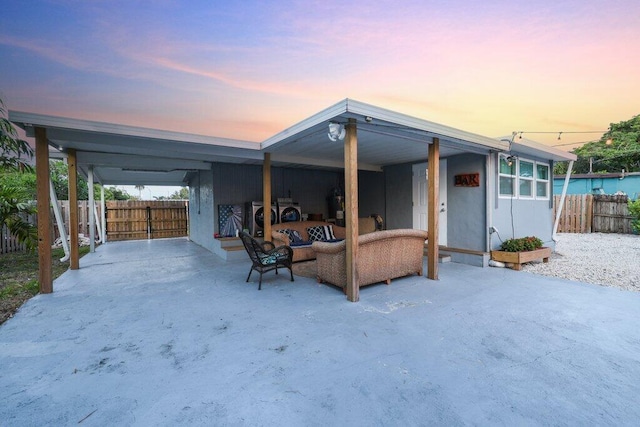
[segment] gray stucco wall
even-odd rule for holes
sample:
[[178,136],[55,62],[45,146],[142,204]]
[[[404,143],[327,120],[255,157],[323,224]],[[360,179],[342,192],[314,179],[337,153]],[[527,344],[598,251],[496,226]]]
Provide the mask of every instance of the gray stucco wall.
[[[491,225],[498,229],[499,236],[495,234],[490,236],[490,249],[498,249],[502,240],[516,237],[537,236],[544,242],[545,246],[555,248],[555,244],[552,240],[553,222],[553,210],[550,200],[535,200],[504,198],[500,198],[496,187],[497,177],[497,169],[493,171],[492,182],[494,189],[491,204]],[[526,156],[526,160],[533,160],[547,163],[548,160]],[[497,154],[493,160],[497,162]]]
[[375,214],[385,217],[385,176],[383,172],[359,171],[358,177],[359,195],[359,217],[366,217]]
[[[486,225],[486,204],[487,190],[484,184],[486,179],[486,156],[477,154],[463,154],[455,156],[447,157],[447,202],[448,206],[447,215],[448,232],[447,246],[454,248],[459,248],[478,251],[485,251],[487,234]],[[455,187],[454,182],[454,175],[480,173],[480,187]]]
[[[247,212],[247,202],[262,200],[262,165],[241,165],[221,163],[214,163],[211,171],[201,171],[193,176],[189,183],[190,193],[190,239],[211,251],[214,233],[218,232],[218,204],[239,204],[243,206],[247,224],[250,216]],[[328,197],[334,187],[344,188],[344,176],[342,171],[311,170],[273,167],[271,172],[272,176],[272,199],[290,197],[301,206],[303,213],[321,213],[325,219],[329,217]],[[359,206],[362,217],[374,213],[384,214],[384,174],[379,172],[359,172]]]
[[[342,186],[343,175],[341,172],[272,167],[271,173],[272,189],[272,200],[275,201],[279,198],[291,198],[300,205],[303,213],[322,213],[324,218],[328,218],[328,204],[327,197],[333,188],[338,185]],[[261,201],[263,197],[262,179],[263,175],[262,166],[258,165],[241,165],[217,163],[213,165],[213,182],[216,195],[215,205],[222,204],[239,204],[244,205],[253,201]]]
[[[491,170],[487,176],[485,155],[462,154],[447,158],[447,199],[448,247],[485,251],[488,243],[491,249],[497,249],[501,243],[496,234],[489,235],[486,216],[487,210],[487,194],[491,194],[490,205],[491,225],[497,228],[502,240],[512,237],[512,217],[516,237],[535,235],[539,237],[549,246],[554,247],[551,237],[552,231],[553,211],[548,200],[523,200],[498,198],[496,189],[497,173],[495,168],[496,154],[491,157]],[[214,241],[213,236],[218,230],[217,219],[217,208],[219,204],[241,204],[262,199],[262,167],[258,165],[241,165],[217,163],[212,165],[212,170],[196,173],[189,183],[190,191],[190,236],[193,241],[212,251]],[[359,202],[360,216],[367,216],[374,213],[382,214],[387,229],[413,228],[412,189],[412,164],[404,164],[385,167],[383,173],[359,171]],[[272,172],[272,195],[274,200],[280,197],[290,197],[299,202],[304,213],[321,213],[327,219],[329,210],[327,198],[335,186],[343,188],[344,178],[342,171],[328,171],[280,168],[273,167]],[[480,173],[480,187],[454,187],[455,174]],[[489,187],[484,186],[488,177]]]
[[384,217],[386,229],[412,228],[413,224],[412,197],[412,164],[403,164],[385,167],[384,170],[386,208]]
[[214,217],[213,178],[212,171],[198,171],[189,183],[190,200],[189,207],[189,223],[190,227],[189,234],[191,240],[213,252],[213,236],[215,232],[213,218]]

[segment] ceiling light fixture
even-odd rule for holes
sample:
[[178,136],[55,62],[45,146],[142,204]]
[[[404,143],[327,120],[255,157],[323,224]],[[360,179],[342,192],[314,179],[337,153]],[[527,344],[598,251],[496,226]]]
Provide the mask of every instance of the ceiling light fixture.
[[344,139],[346,135],[346,131],[344,125],[343,125],[339,123],[330,122],[329,125],[329,131],[328,136],[330,140],[334,142],[338,140],[342,140]]

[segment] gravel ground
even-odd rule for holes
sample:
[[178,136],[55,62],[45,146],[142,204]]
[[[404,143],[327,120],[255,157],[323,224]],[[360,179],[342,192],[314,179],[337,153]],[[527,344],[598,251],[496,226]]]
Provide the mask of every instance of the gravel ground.
[[561,233],[558,237],[556,249],[548,263],[537,262],[524,264],[522,270],[533,273],[606,286],[617,287],[624,290],[640,291],[640,236],[636,235],[599,233],[583,234]]

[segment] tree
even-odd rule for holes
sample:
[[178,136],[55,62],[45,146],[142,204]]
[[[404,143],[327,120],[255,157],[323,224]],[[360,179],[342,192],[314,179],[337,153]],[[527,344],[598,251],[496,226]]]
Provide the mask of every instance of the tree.
[[572,151],[579,157],[574,165],[574,173],[587,173],[591,171],[596,173],[619,172],[623,169],[628,172],[640,172],[640,115],[636,115],[632,119],[611,124],[609,129],[599,141],[590,142]]
[[122,190],[112,186],[113,187],[105,187],[105,200],[127,200],[131,199],[131,196],[124,190]]
[[181,190],[176,191],[170,195],[169,195],[168,199],[171,200],[188,200],[189,198],[189,189],[185,187],[183,187],[179,189]]
[[16,172],[33,171],[29,162],[33,156],[33,150],[26,141],[18,138],[18,133],[7,117],[3,102],[0,98],[0,226],[6,226],[11,234],[17,237],[18,241],[25,244],[28,249],[34,249],[37,245],[37,229],[27,221],[26,216],[35,213],[35,206],[30,202],[26,192],[13,181],[5,179],[5,175]]
[[33,151],[30,145],[24,140],[18,138],[18,134],[12,123],[6,117],[6,112],[4,102],[0,98],[0,169],[5,170],[30,170],[31,168],[29,161],[33,158]]
[[142,200],[142,190],[146,187],[143,185],[135,185],[135,190],[136,188],[139,192],[139,200]]

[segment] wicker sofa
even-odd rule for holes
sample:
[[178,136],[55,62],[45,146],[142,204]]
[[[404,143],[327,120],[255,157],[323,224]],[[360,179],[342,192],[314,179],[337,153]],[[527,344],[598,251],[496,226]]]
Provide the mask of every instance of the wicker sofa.
[[[300,221],[298,222],[289,222],[272,225],[272,242],[277,246],[284,245],[291,246],[293,250],[293,262],[312,260],[316,258],[316,254],[312,248],[307,229],[316,226],[332,226],[333,233],[336,239],[344,239],[346,234],[346,228],[322,221]],[[370,233],[376,230],[375,220],[372,218],[359,218],[359,234],[365,234]],[[299,244],[293,244],[287,235],[281,232],[284,229],[296,230],[300,233],[302,240],[307,243]]]
[[[392,279],[413,274],[422,275],[424,246],[425,241],[428,237],[428,231],[407,229],[381,231],[360,236],[358,240],[357,266],[358,276],[358,285],[362,286],[385,281],[388,285]],[[317,266],[317,277],[319,282],[332,284],[341,288],[346,292],[346,241],[336,242],[337,243],[321,242],[313,242],[312,247],[316,254]]]
[[[285,245],[293,247],[293,262],[316,259],[316,257],[310,241],[307,229],[311,227],[320,226],[332,226],[333,233],[336,239],[344,239],[346,232],[345,228],[329,223],[322,221],[299,221],[295,222],[289,222],[272,225],[272,242],[277,246]],[[287,235],[281,232],[286,229],[294,230],[301,234],[303,243],[299,244],[294,244]]]

